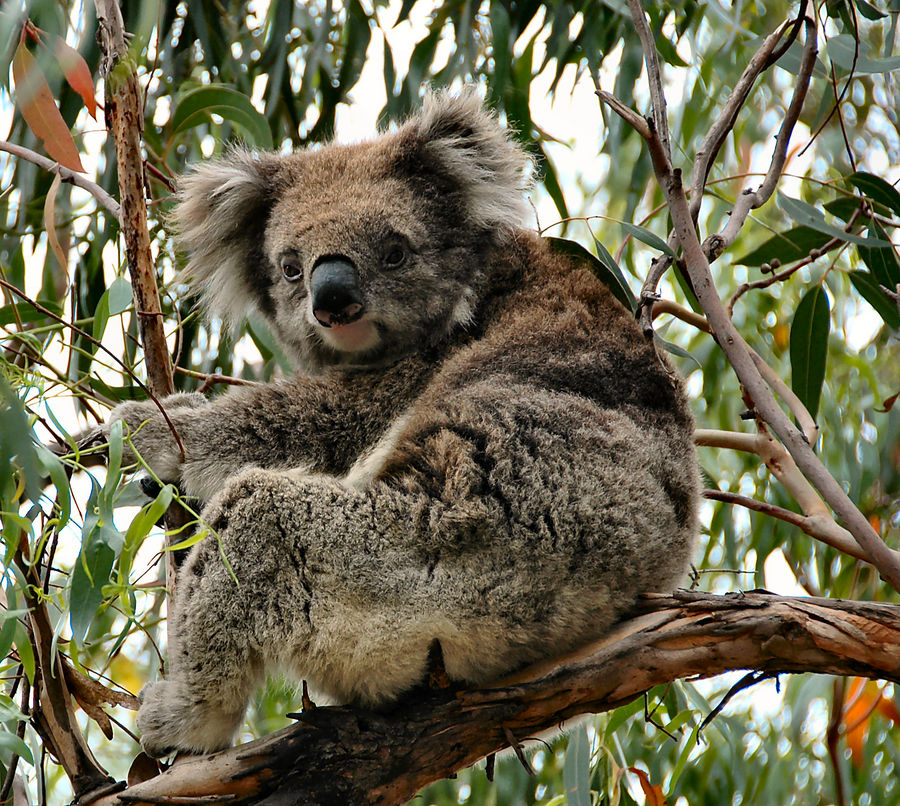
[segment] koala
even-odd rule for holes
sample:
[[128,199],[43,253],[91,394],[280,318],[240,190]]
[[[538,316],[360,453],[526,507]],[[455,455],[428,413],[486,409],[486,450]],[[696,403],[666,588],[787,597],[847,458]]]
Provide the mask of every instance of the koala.
[[252,310],[264,318],[298,368],[295,376],[251,387],[236,387],[210,401],[200,394],[178,394],[161,401],[181,444],[152,402],[125,402],[109,418],[123,421],[138,454],[158,476],[203,501],[202,519],[213,531],[193,548],[180,573],[171,617],[167,678],[144,687],[138,719],[144,750],[151,755],[215,752],[232,744],[254,688],[275,670],[302,681],[332,701],[384,708],[422,682],[436,641],[451,681],[480,686],[535,660],[557,655],[606,633],[645,592],[673,590],[686,571],[697,534],[698,471],[692,442],[693,422],[680,381],[624,308],[592,273],[525,228],[530,160],[474,93],[428,95],[420,112],[395,130],[368,141],[281,154],[233,150],[183,176],[172,219],[178,245],[189,255],[184,277],[210,315],[232,324]]

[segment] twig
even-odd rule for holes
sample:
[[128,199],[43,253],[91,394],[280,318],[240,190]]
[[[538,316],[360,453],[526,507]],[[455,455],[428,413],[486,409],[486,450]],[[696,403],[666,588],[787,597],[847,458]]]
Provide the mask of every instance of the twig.
[[63,181],[74,185],[86,191],[120,222],[121,219],[121,209],[119,204],[101,187],[81,174],[63,166],[52,160],[27,148],[4,141],[0,141],[0,150],[33,163],[46,170],[59,175]]
[[833,681],[832,698],[829,720],[826,732],[826,742],[835,780],[835,806],[845,806],[846,802],[844,794],[842,763],[839,746],[841,736],[840,731],[841,720],[845,698],[846,678],[836,676]]
[[0,286],[14,293],[39,312],[70,329],[110,356],[115,363],[124,370],[129,377],[147,394],[148,398],[156,405],[169,428],[179,448],[182,458],[184,458],[184,446],[173,423],[159,400],[151,391],[134,373],[127,365],[98,340],[88,333],[74,324],[67,321],[28,296],[14,285],[0,278]]
[[711,330],[705,317],[673,301],[664,299],[654,301],[651,312],[653,319],[662,314],[667,313],[706,333],[711,333]]
[[817,54],[816,23],[808,16],[805,20],[806,35],[801,62],[791,100],[778,134],[768,170],[762,184],[756,191],[746,190],[737,199],[726,226],[719,233],[709,236],[704,242],[702,248],[707,260],[713,260],[734,242],[751,210],[759,208],[773,196],[787,159],[787,152],[794,126],[799,118],[808,89]]
[[[803,512],[803,522],[795,523],[807,534],[849,555],[871,562],[867,552],[862,551],[851,533],[836,523],[822,499],[799,468],[783,445],[770,435],[764,425],[757,423],[757,434],[698,429],[693,436],[696,445],[738,450],[755,454],[761,458],[769,470],[782,484],[798,504]],[[740,500],[734,500],[730,502],[756,508]]]
[[772,390],[783,401],[794,416],[807,441],[810,445],[815,446],[818,440],[820,429],[804,404],[796,394],[772,368],[761,358],[757,352],[748,346],[751,358],[760,374]]
[[704,191],[712,165],[727,137],[734,127],[737,117],[747,100],[757,78],[769,65],[769,59],[779,41],[783,36],[787,26],[783,26],[767,37],[753,56],[727,99],[719,116],[703,139],[694,159],[690,194],[692,219],[696,222],[700,211]]
[[721,712],[730,700],[739,692],[753,686],[766,680],[777,676],[777,674],[756,671],[749,673],[742,678],[729,689],[709,714],[705,717],[698,730],[698,734],[702,732]]
[[534,771],[524,754],[522,746],[513,734],[508,726],[504,726],[503,731],[505,737],[511,748],[512,748],[521,764],[529,776],[535,776]]
[[632,16],[633,23],[642,45],[645,64],[647,68],[653,116],[653,121],[667,159],[671,160],[671,150],[665,97],[662,88],[661,71],[654,38],[639,0],[627,0],[627,4]]

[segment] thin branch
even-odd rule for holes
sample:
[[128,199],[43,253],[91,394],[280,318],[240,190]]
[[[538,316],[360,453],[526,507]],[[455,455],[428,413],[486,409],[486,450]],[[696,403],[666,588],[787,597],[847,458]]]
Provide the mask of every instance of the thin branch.
[[702,248],[707,260],[713,260],[734,242],[751,210],[758,208],[768,201],[774,193],[786,163],[790,138],[803,106],[818,52],[815,20],[807,16],[805,20],[806,35],[800,66],[791,100],[778,133],[769,168],[761,186],[755,191],[745,190],[737,199],[726,226],[718,233],[708,237],[704,242]]
[[704,498],[743,507],[775,518],[791,524],[799,528],[807,534],[825,544],[859,560],[869,562],[869,558],[865,554],[851,537],[847,540],[836,540],[833,535],[821,532],[810,525],[810,518],[775,505],[764,502],[738,494],[722,491],[707,489],[702,494]]
[[[871,563],[868,553],[862,551],[851,533],[837,524],[820,496],[800,470],[784,446],[770,435],[763,425],[757,423],[757,434],[699,429],[694,432],[695,445],[736,450],[754,454],[762,459],[767,468],[785,488],[798,504],[803,512],[802,516],[793,513],[781,518],[798,526],[810,536],[851,556]],[[764,509],[761,503],[741,498],[729,499],[729,503],[734,503],[779,517],[775,510]]]
[[798,396],[770,366],[748,345],[749,355],[760,374],[772,390],[787,406],[796,419],[800,428],[809,444],[815,446],[818,440],[820,430],[814,419]]
[[72,184],[88,192],[103,207],[119,221],[121,220],[121,209],[119,204],[101,187],[81,174],[63,166],[52,160],[27,148],[4,141],[0,141],[0,150],[31,162],[48,171],[59,175],[62,181]]
[[671,300],[660,299],[653,302],[652,310],[652,317],[653,319],[662,314],[667,313],[704,332],[711,333],[709,324],[705,317]]
[[695,155],[690,193],[692,217],[696,224],[702,203],[704,190],[712,167],[725,140],[734,127],[738,115],[748,98],[757,78],[769,65],[769,59],[785,32],[787,24],[767,37],[751,59],[725,103],[719,116],[707,133]]
[[647,120],[629,107],[620,101],[617,97],[610,93],[602,90],[598,90],[594,92],[600,99],[608,105],[638,132],[643,139],[648,140],[650,137],[650,127]]
[[645,63],[647,67],[654,124],[667,158],[671,161],[671,149],[665,97],[662,88],[661,70],[655,40],[647,22],[640,0],[628,0],[627,4],[632,17],[633,23],[642,45]]

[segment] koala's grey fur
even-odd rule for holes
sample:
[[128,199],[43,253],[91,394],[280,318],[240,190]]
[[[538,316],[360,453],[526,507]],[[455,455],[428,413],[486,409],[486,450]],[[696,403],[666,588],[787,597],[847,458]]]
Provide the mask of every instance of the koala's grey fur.
[[[178,579],[167,679],[144,687],[138,723],[147,753],[215,751],[231,743],[251,694],[268,670],[279,669],[339,701],[381,706],[422,681],[431,644],[438,640],[450,678],[481,685],[523,664],[565,651],[603,633],[645,592],[671,590],[689,563],[696,530],[697,473],[691,419],[681,386],[627,313],[587,268],[562,258],[524,228],[528,160],[473,94],[429,96],[421,113],[396,131],[367,142],[287,155],[234,152],[185,176],[174,218],[181,246],[192,256],[185,273],[211,312],[233,322],[253,308],[264,315],[303,372],[290,380],[232,390],[209,402],[199,395],[178,395],[163,401],[184,445],[183,459],[155,405],[124,403],[111,416],[125,421],[142,456],[160,476],[207,502],[202,516],[217,532],[238,583],[223,563],[215,537],[195,546]],[[309,307],[310,274],[320,258],[338,256],[354,266],[365,302],[365,317],[343,328],[318,325]]]

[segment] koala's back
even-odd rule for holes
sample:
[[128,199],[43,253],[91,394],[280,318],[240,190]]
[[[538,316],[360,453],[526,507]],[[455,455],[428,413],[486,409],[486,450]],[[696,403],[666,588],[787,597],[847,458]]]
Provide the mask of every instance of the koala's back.
[[[376,500],[388,501],[397,489],[419,505],[397,515],[415,531],[421,567],[420,603],[413,595],[409,612],[397,614],[392,579],[372,584],[359,612],[403,619],[434,611],[425,603],[431,592],[440,591],[439,616],[422,632],[440,641],[447,671],[454,678],[478,684],[532,660],[563,651],[602,633],[633,606],[640,592],[672,590],[685,574],[696,535],[697,472],[692,441],[693,424],[679,380],[623,308],[589,270],[555,254],[543,240],[523,230],[486,257],[492,278],[468,333],[420,368],[428,380],[401,406],[378,440],[362,451],[344,483],[375,491]],[[365,383],[365,376],[350,377],[347,383]],[[323,648],[340,639],[326,635]],[[390,651],[404,652],[399,638]]]

